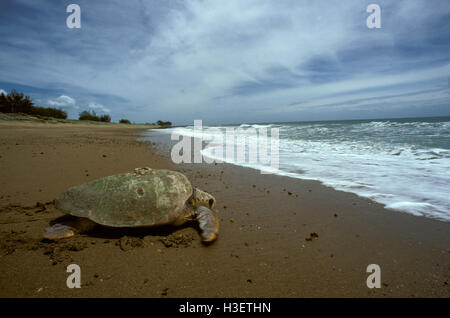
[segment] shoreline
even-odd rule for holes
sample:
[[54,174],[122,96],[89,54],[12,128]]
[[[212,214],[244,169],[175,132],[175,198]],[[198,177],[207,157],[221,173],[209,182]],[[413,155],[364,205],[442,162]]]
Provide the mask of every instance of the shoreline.
[[[335,190],[316,181],[273,175],[261,175],[258,170],[227,164],[174,164],[151,149],[151,143],[135,140],[145,128],[108,127],[43,124],[0,123],[1,136],[0,151],[1,178],[0,203],[1,260],[0,265],[1,297],[415,297],[450,297],[449,283],[450,253],[450,223],[386,209],[382,205],[350,193]],[[141,166],[172,169],[185,173],[192,183],[216,196],[221,228],[217,242],[206,247],[201,244],[197,231],[191,227],[155,229],[140,231],[105,230],[51,244],[40,242],[40,234],[49,221],[62,214],[49,203],[42,212],[35,202],[48,203],[68,187],[108,175],[128,171]],[[78,263],[83,271],[83,287],[77,291],[65,287],[67,264]],[[380,264],[382,288],[369,290],[366,286],[368,264]],[[311,233],[318,233],[318,239],[307,240]]]

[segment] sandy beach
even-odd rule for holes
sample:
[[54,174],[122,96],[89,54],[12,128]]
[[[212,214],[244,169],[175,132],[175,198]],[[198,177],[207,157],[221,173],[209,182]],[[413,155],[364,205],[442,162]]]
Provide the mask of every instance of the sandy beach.
[[[259,171],[226,164],[191,164],[175,165],[166,157],[156,153],[149,143],[136,141],[143,127],[112,125],[97,126],[91,125],[0,122],[0,297],[450,297],[450,223],[384,209],[381,205],[355,195],[334,190],[317,182],[272,175],[261,175]],[[204,246],[195,227],[188,225],[178,228],[169,227],[140,230],[99,229],[94,232],[55,242],[42,241],[42,233],[51,221],[64,215],[53,206],[53,200],[68,187],[113,174],[130,171],[137,167],[166,168],[184,172],[194,185],[214,195],[217,200],[217,211],[221,219],[219,239],[211,246]],[[69,289],[66,285],[68,264],[78,264],[81,269],[82,289]],[[369,289],[366,285],[368,264],[378,264],[381,269],[381,289]],[[319,236],[311,239],[311,232]]]

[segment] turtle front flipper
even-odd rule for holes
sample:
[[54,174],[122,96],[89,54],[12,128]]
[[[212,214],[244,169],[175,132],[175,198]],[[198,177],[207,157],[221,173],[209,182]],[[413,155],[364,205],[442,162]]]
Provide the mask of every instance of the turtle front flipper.
[[201,235],[203,242],[208,243],[214,241],[217,237],[219,230],[219,220],[215,212],[204,206],[200,206],[195,209],[196,216],[199,226],[202,231]]
[[214,208],[216,204],[216,200],[212,195],[197,188],[193,188],[192,203],[193,206],[198,206],[200,205],[211,208]]

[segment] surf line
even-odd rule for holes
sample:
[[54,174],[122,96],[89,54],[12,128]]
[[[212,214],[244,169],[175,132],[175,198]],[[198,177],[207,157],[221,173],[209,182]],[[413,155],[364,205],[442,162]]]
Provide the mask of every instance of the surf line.
[[[255,165],[259,167],[262,174],[267,174],[276,173],[279,168],[279,128],[270,128],[270,135],[267,127],[229,127],[222,129],[215,127],[209,127],[203,128],[202,124],[202,120],[194,120],[193,136],[181,135],[175,130],[171,133],[171,140],[178,141],[172,148],[171,153],[171,159],[175,164],[186,163],[220,163],[225,162]],[[207,150],[209,155],[205,155],[203,150]],[[203,147],[206,142],[205,149]]]

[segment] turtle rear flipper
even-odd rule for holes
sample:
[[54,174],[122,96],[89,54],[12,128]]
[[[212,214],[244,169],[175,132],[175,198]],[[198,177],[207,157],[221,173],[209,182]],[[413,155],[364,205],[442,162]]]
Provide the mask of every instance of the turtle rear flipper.
[[211,210],[204,206],[200,206],[195,209],[196,216],[199,226],[202,231],[201,235],[203,242],[208,243],[214,241],[217,237],[219,230],[219,221],[217,216],[215,212]]
[[69,226],[60,224],[54,224],[53,226],[49,227],[46,228],[44,233],[43,234],[44,239],[52,240],[56,240],[71,237],[75,235],[75,229]]
[[94,222],[86,218],[77,218],[73,220],[68,220],[61,222],[64,224],[56,223],[50,227],[47,227],[43,235],[44,238],[50,240],[55,240],[72,237],[76,234],[81,233],[88,232],[98,225]]

